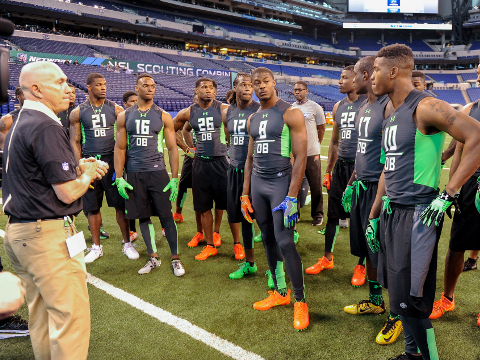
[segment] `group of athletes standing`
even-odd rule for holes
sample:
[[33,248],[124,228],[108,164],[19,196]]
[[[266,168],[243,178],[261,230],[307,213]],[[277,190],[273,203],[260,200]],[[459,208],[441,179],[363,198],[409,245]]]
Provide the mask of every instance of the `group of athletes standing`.
[[[109,172],[100,180],[94,181],[83,198],[83,207],[92,235],[92,250],[84,257],[87,264],[104,255],[100,243],[102,220],[100,213],[104,192],[109,206],[116,208],[116,219],[123,237],[123,253],[131,260],[140,256],[131,243],[136,237],[134,219],[138,219],[150,259],[138,272],[144,275],[160,265],[151,216],[158,216],[171,251],[172,269],[176,276],[185,275],[185,269],[178,256],[178,236],[175,221],[183,222],[182,210],[187,188],[191,186],[198,231],[187,246],[194,247],[207,242],[195,260],[203,260],[216,255],[221,242],[219,231],[222,212],[226,209],[234,243],[233,248],[236,260],[246,259],[229,277],[235,279],[257,272],[253,249],[254,237],[253,218],[260,229],[270,272],[268,297],[252,305],[259,311],[290,304],[291,296],[285,280],[284,263],[294,292],[294,328],[301,331],[309,326],[309,311],[305,300],[302,262],[295,246],[295,226],[299,216],[298,194],[307,169],[310,183],[320,180],[320,156],[307,150],[306,118],[315,122],[316,107],[305,111],[307,84],[301,81],[295,84],[296,103],[292,105],[278,98],[274,76],[270,69],[259,67],[251,73],[239,73],[234,82],[234,91],[228,105],[216,100],[217,83],[212,79],[202,77],[196,81],[194,103],[173,118],[154,103],[155,81],[149,73],[137,76],[135,92],[126,92],[123,100],[126,110],[106,99],[106,80],[100,73],[92,73],[87,77],[88,99],[76,108],[73,88],[70,109],[59,115],[69,134],[77,158],[94,157],[109,164]],[[477,177],[480,172],[480,116],[478,102],[469,105],[461,112],[426,93],[422,74],[412,74],[414,63],[411,48],[396,44],[384,48],[375,56],[365,57],[342,71],[338,89],[347,96],[334,106],[334,124],[323,185],[328,189],[328,207],[324,256],[304,271],[309,275],[333,268],[333,251],[341,220],[350,217],[350,235],[351,253],[359,258],[352,280],[352,286],[361,286],[368,277],[369,298],[344,309],[350,315],[386,313],[382,289],[389,289],[390,315],[375,341],[380,344],[392,344],[404,328],[406,352],[392,359],[439,359],[430,316],[454,309],[453,289],[463,266],[463,251],[477,249],[476,234],[480,208]],[[441,299],[434,304],[437,248],[445,212],[454,204],[456,208],[448,260],[449,282]],[[445,132],[458,141],[448,184],[439,196],[438,192]],[[314,226],[323,222],[321,191],[314,185],[312,217]],[[17,114],[0,119],[0,147]],[[179,191],[177,144],[185,153]],[[168,150],[171,178],[166,171],[163,140]],[[176,201],[178,209],[172,214],[171,201]],[[254,91],[260,102],[251,99]],[[240,242],[240,226],[242,230],[243,247]]]

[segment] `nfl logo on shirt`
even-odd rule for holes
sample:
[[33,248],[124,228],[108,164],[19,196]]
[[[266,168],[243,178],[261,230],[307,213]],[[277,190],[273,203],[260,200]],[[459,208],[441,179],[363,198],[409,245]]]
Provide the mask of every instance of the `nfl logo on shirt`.
[[67,162],[63,162],[65,163],[62,163],[62,167],[64,171],[68,171],[69,169],[69,164]]

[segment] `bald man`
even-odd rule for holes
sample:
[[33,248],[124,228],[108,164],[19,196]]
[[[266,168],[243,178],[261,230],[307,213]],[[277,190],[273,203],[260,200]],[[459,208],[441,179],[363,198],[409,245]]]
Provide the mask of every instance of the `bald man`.
[[81,197],[87,190],[91,182],[104,176],[107,171],[106,164],[93,158],[77,161],[65,130],[56,115],[69,107],[69,89],[66,76],[57,65],[46,61],[24,65],[20,75],[20,85],[25,96],[24,105],[5,140],[5,165],[3,169],[3,200],[4,212],[9,218],[5,229],[4,244],[5,250],[16,272],[25,285],[29,316],[29,329],[35,359],[87,359],[90,333],[90,310],[83,250],[86,246],[83,234],[76,231],[72,218],[82,210]]

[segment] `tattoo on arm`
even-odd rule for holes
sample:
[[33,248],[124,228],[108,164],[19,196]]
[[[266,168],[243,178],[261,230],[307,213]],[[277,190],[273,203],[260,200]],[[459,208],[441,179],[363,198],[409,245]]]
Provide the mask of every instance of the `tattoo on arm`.
[[459,111],[454,109],[449,105],[443,101],[439,100],[434,100],[430,105],[430,110],[439,113],[445,120],[447,122],[452,126],[454,122],[458,117],[460,113]]

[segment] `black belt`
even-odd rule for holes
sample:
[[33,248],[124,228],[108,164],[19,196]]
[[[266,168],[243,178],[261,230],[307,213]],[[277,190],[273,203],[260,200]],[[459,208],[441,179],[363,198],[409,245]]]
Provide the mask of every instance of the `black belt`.
[[[10,224],[21,223],[29,223],[36,222],[39,220],[37,219],[33,220],[29,219],[20,219],[13,216],[10,216],[9,219]],[[40,221],[46,221],[59,220],[63,220],[63,218],[51,218],[49,219],[40,219]]]

